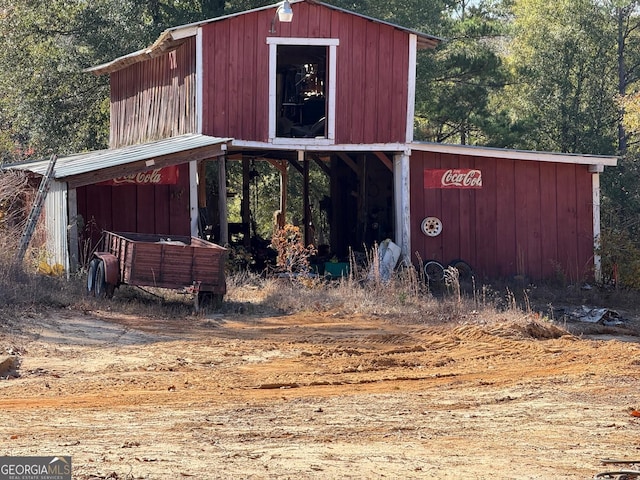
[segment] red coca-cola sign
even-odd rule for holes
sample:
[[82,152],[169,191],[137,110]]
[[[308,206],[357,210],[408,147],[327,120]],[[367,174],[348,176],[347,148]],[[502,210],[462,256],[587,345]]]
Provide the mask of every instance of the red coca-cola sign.
[[451,188],[468,189],[477,189],[482,188],[482,175],[481,170],[475,169],[424,169],[424,189],[432,188],[445,189]]
[[178,166],[171,166],[169,167],[161,168],[115,178],[111,180],[100,182],[99,185],[119,186],[124,185],[176,185],[178,178]]

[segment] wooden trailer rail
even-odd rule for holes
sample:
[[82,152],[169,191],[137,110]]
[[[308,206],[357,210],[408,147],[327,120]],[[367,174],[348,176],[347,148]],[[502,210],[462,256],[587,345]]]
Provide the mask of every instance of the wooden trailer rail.
[[104,233],[104,251],[97,252],[90,264],[87,282],[87,288],[90,294],[110,296],[117,287],[123,284],[152,287],[187,290],[196,293],[209,293],[222,297],[226,292],[225,263],[228,251],[220,246],[196,237],[176,236],[149,234],[110,232]]

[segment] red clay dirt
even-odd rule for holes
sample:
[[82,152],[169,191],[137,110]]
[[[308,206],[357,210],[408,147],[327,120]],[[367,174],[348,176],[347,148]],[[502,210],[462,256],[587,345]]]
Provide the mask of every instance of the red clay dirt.
[[640,459],[640,419],[630,413],[640,407],[640,346],[637,341],[595,340],[572,335],[548,322],[525,319],[438,326],[362,316],[346,316],[330,312],[267,317],[234,315],[196,316],[166,320],[120,315],[105,311],[83,313],[69,310],[21,320],[20,328],[0,334],[1,350],[19,356],[18,378],[0,380],[0,406],[5,416],[0,428],[3,455],[72,455],[74,479],[163,479],[269,478],[542,479],[585,479],[610,468],[601,463],[602,458]]

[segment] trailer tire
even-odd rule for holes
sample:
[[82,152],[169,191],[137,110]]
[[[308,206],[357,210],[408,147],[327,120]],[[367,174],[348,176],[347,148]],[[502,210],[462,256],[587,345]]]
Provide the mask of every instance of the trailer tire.
[[424,267],[423,268],[426,280],[431,284],[439,284],[443,282],[445,277],[445,271],[443,265],[439,262],[435,260],[429,260],[425,262]]
[[94,289],[96,297],[103,298],[107,296],[107,288],[105,268],[104,262],[102,260],[98,260],[98,263],[96,268]]
[[96,277],[97,267],[101,260],[95,258],[90,261],[88,268],[87,277],[87,291],[88,295],[95,296]]
[[459,274],[459,281],[470,281],[474,278],[474,273],[472,267],[468,263],[461,259],[457,259],[449,263],[449,266],[457,269]]
[[224,294],[220,294],[206,291],[204,292],[200,291],[202,292],[198,292],[197,304],[199,309],[212,310],[210,309],[217,310],[222,306]]

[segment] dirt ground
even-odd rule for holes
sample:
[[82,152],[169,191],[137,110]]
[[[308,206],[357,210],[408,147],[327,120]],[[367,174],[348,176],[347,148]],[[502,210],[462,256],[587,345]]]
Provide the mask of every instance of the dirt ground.
[[603,465],[602,458],[640,459],[640,421],[630,410],[640,407],[640,346],[634,330],[598,337],[570,334],[548,322],[499,320],[484,324],[480,317],[467,324],[440,326],[379,318],[325,313],[266,317],[222,314],[162,320],[119,315],[110,312],[62,310],[16,321],[13,329],[0,334],[0,351],[20,358],[15,378],[0,379],[0,439],[3,455],[72,455],[74,479],[269,479],[386,478],[423,479],[586,479],[610,468]]

